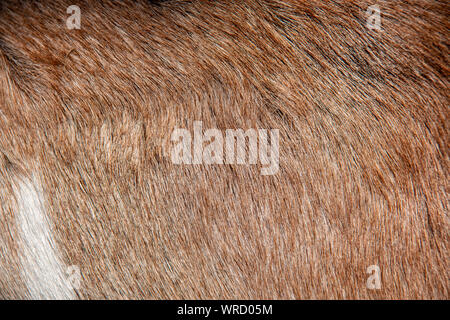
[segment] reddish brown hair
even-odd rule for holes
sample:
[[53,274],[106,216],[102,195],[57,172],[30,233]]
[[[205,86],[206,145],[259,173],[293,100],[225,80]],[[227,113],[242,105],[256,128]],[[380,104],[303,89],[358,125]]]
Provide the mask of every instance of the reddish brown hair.
[[[55,240],[65,264],[80,266],[83,284],[76,294],[81,298],[448,298],[448,210],[447,206],[448,134],[448,3],[437,1],[377,2],[381,10],[381,31],[366,27],[366,9],[374,3],[363,1],[96,1],[76,1],[81,10],[81,29],[68,30],[66,8],[75,3],[60,1],[4,1],[0,15],[0,298],[29,297],[23,281],[16,276],[20,270],[13,184],[14,177],[35,175],[42,185],[46,211],[54,227]],[[194,120],[203,121],[204,127],[221,129],[275,128],[280,130],[280,172],[271,176],[261,176],[259,165],[175,165],[169,160],[170,135],[175,127],[191,128]],[[366,288],[368,266],[378,265],[382,273],[382,288],[376,291]]]

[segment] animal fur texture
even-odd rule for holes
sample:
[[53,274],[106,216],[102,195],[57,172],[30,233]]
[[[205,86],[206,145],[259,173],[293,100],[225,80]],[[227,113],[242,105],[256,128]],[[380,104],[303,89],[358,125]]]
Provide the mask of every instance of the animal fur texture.
[[[449,231],[448,201],[449,5],[447,1],[293,1],[285,0],[239,1],[1,1],[0,16],[0,297],[4,299],[249,299],[449,299],[448,257]],[[192,130],[194,121],[202,121],[204,128],[229,129],[279,129],[279,171],[274,175],[260,175],[261,164],[174,164],[170,159],[171,134],[176,127]],[[367,28],[367,8],[376,4],[381,10],[381,31]],[[67,28],[68,6],[77,4],[82,15],[80,29]],[[382,286],[374,290],[367,286],[369,266],[379,266]],[[79,268],[81,279],[78,287],[67,281],[67,270],[71,265]]]

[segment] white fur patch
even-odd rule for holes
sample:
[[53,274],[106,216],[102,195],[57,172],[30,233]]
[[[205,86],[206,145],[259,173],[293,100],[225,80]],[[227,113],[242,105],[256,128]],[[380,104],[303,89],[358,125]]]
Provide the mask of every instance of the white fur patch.
[[31,179],[22,179],[17,181],[17,186],[14,191],[18,202],[18,209],[16,213],[16,219],[21,240],[21,251],[22,276],[28,289],[28,297],[32,299],[72,299],[76,298],[75,292],[65,273],[66,267],[60,260],[52,234],[51,224],[46,216],[44,205],[44,200],[40,186],[36,178]]

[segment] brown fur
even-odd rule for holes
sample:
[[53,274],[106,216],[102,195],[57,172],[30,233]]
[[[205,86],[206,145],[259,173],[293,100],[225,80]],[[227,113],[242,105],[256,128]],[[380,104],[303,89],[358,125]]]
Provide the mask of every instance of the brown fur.
[[[39,175],[59,250],[66,265],[79,265],[83,278],[79,298],[241,298],[448,299],[448,105],[448,27],[449,5],[443,1],[378,1],[382,16],[382,32],[366,28],[366,10],[372,1],[167,1],[156,3],[141,1],[61,1],[4,2],[0,17],[0,298],[28,298],[26,288],[19,275],[17,231],[12,181],[15,176]],[[174,127],[191,128],[194,120],[201,120],[206,128],[276,128],[280,130],[280,172],[271,176],[261,176],[259,165],[173,165],[169,157],[170,135]],[[65,25],[67,6],[77,4],[81,9],[81,30],[68,30]],[[367,266],[379,265],[383,274],[381,290],[366,289]]]

